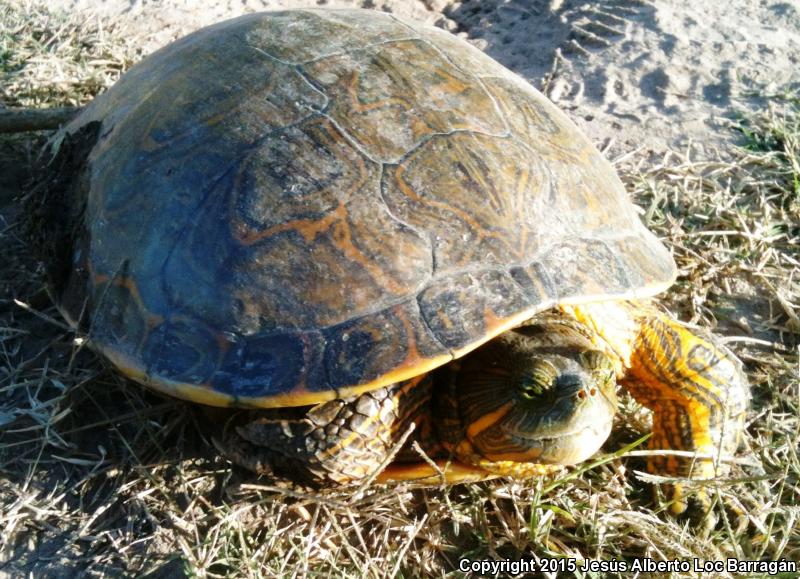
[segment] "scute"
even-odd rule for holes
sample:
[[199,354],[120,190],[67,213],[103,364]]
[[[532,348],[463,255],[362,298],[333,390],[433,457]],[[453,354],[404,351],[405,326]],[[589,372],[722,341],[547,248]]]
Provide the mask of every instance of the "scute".
[[420,293],[419,300],[421,312],[427,324],[442,343],[454,352],[472,344],[477,338],[491,334],[495,326],[532,307],[532,301],[508,273],[502,270],[489,269],[482,271],[464,272],[441,278]]
[[641,224],[612,168],[566,117],[524,81],[470,45],[442,31],[408,23],[379,12],[352,10],[300,10],[247,15],[198,31],[144,59],[64,129],[70,132],[100,120],[99,139],[88,159],[89,182],[85,234],[75,245],[74,261],[88,274],[73,277],[59,305],[75,324],[86,310],[91,344],[133,378],[168,393],[208,404],[254,406],[302,405],[364,391],[416,376],[460,355],[552,304],[647,296],[670,285],[676,272],[669,254]]
[[309,76],[330,98],[329,114],[371,159],[384,163],[396,162],[432,135],[464,131],[500,135],[507,135],[507,128],[491,97],[472,76],[451,65],[433,46],[421,40],[405,40],[380,45],[318,60],[303,67]]
[[373,15],[356,10],[320,10],[307,9],[292,11],[278,11],[241,17],[241,34],[248,44],[257,48],[273,58],[296,65],[309,64],[316,60],[364,49],[372,46],[381,45],[417,37],[418,33],[413,28],[386,14]]
[[345,389],[355,384],[380,380],[387,371],[415,375],[418,366],[443,355],[448,358],[434,335],[421,317],[417,302],[412,299],[404,303],[341,324],[325,332],[326,346],[325,366],[330,386],[336,389]]

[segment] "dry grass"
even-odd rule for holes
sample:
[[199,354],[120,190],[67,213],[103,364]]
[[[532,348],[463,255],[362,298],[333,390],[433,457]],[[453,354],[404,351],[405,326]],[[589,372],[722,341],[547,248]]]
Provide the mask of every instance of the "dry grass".
[[[158,397],[122,379],[104,365],[64,326],[44,292],[41,273],[20,234],[18,202],[41,137],[0,139],[0,397],[0,575],[67,576],[118,575],[239,577],[327,575],[353,577],[456,575],[459,558],[486,559],[532,557],[697,559],[800,559],[800,393],[797,343],[800,287],[797,246],[800,241],[800,109],[797,101],[774,99],[782,113],[767,111],[743,125],[751,148],[726,151],[723,160],[693,161],[689,151],[646,161],[635,155],[619,165],[649,224],[673,248],[682,276],[667,298],[669,307],[684,320],[717,330],[745,362],[754,396],[743,459],[727,480],[714,482],[718,528],[706,533],[662,513],[636,471],[644,469],[641,457],[616,457],[562,481],[498,482],[439,489],[370,488],[358,496],[342,492],[294,493],[241,473],[215,455],[201,415],[190,405]],[[40,4],[0,6],[0,58],[4,105],[78,104],[114,80],[135,54],[117,34],[70,16],[50,13]],[[648,414],[626,398],[617,429],[605,447],[610,453],[640,438],[648,429]]]
[[0,85],[0,106],[52,107],[83,104],[116,80],[122,72],[141,56],[122,31],[104,28],[101,21],[79,13],[56,12],[47,8],[47,3],[40,1],[8,0],[0,3],[0,69],[4,81]]

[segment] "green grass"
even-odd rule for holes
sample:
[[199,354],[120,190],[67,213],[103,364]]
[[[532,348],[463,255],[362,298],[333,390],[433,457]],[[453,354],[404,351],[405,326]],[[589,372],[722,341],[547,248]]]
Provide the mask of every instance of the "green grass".
[[736,128],[745,136],[744,149],[758,153],[775,153],[779,163],[783,164],[786,172],[790,175],[789,181],[796,201],[800,196],[800,141],[799,137],[800,129],[800,98],[796,93],[790,93],[774,97],[776,101],[784,105],[779,113],[772,109],[766,113],[767,117],[755,120],[749,119],[742,119]]
[[[718,332],[744,362],[754,395],[744,447],[730,477],[711,484],[719,525],[708,533],[667,516],[651,497],[640,454],[617,452],[649,433],[649,414],[625,395],[614,433],[603,449],[605,459],[571,471],[558,480],[500,481],[446,488],[371,487],[357,497],[348,492],[307,493],[285,489],[232,468],[213,451],[207,419],[195,406],[157,396],[119,377],[66,328],[44,291],[42,272],[21,234],[19,198],[41,143],[41,137],[0,138],[0,442],[0,574],[44,576],[130,575],[219,577],[304,576],[378,577],[457,576],[459,558],[489,559],[527,557],[692,559],[723,560],[727,557],[800,560],[800,399],[798,347],[800,290],[800,203],[798,199],[798,147],[800,115],[796,99],[772,99],[771,108],[741,123],[747,144],[716,159],[692,160],[690,151],[672,151],[656,162],[634,156],[618,168],[649,225],[674,252],[681,277],[663,301],[681,320]],[[21,106],[83,104],[136,59],[136,50],[126,45],[124,30],[104,31],[75,15],[58,15],[35,3],[0,6],[0,19],[8,25],[0,37],[1,105]]]

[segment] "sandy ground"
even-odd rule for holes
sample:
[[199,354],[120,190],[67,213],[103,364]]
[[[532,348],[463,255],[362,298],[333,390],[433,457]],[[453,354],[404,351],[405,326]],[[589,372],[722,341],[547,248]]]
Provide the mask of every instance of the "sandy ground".
[[465,38],[532,83],[569,114],[599,144],[613,157],[641,148],[658,153],[670,147],[682,147],[691,140],[698,148],[727,146],[736,133],[723,129],[739,112],[763,106],[762,95],[800,88],[800,0],[732,0],[699,2],[695,0],[615,0],[597,1],[563,0],[232,0],[214,3],[191,0],[112,0],[105,2],[58,0],[52,2],[102,19],[110,26],[121,26],[149,52],[199,27],[247,12],[302,7],[359,7],[390,11],[399,16],[442,27]]

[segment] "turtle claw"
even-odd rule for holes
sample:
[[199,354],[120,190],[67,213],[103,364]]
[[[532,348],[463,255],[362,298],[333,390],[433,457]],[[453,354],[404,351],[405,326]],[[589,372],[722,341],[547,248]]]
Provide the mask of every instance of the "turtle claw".
[[669,485],[665,490],[668,498],[667,511],[680,521],[688,521],[693,528],[708,533],[716,527],[718,519],[713,510],[714,505],[705,488],[689,489],[688,485],[679,483]]
[[688,521],[689,525],[702,536],[706,536],[716,529],[727,520],[736,528],[743,528],[747,523],[747,515],[733,498],[722,493],[714,493],[712,488],[706,485],[700,486],[682,483],[675,483],[658,487],[661,492],[661,503],[665,505],[666,510],[679,521]]

